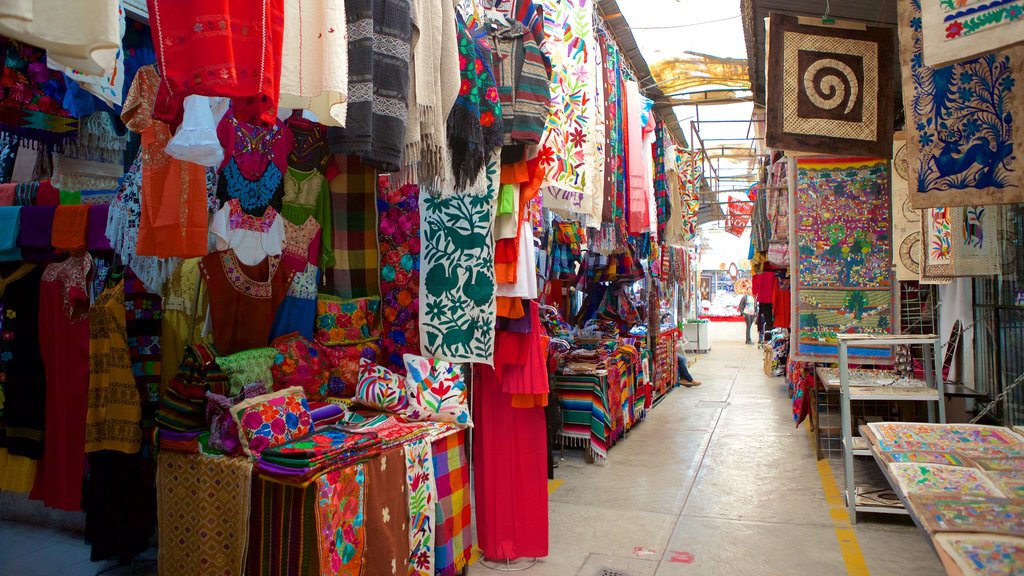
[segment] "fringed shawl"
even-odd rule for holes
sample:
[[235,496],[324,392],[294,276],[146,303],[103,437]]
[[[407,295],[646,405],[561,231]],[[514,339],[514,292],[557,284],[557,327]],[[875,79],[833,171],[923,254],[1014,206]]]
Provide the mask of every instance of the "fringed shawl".
[[409,0],[347,0],[346,5],[346,17],[348,25],[349,77],[349,97],[346,127],[330,129],[329,143],[331,152],[359,157],[366,164],[386,172],[398,171],[401,167],[408,111],[410,43],[412,39],[412,10]]

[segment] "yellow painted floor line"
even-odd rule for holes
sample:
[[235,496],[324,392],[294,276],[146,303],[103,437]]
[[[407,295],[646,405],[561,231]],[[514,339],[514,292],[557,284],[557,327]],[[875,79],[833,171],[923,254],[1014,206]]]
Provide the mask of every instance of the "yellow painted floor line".
[[553,479],[548,481],[548,495],[552,494],[564,483],[564,479]]
[[[854,529],[849,520],[849,516],[842,493],[836,481],[830,464],[827,458],[816,462],[819,475],[840,550],[847,572],[851,576],[869,576],[869,572]],[[811,439],[815,438],[811,432]]]

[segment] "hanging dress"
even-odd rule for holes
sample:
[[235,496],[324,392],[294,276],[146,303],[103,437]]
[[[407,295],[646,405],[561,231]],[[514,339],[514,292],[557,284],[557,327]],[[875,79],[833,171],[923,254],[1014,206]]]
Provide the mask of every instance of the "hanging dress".
[[496,340],[495,362],[502,372],[483,364],[474,364],[474,430],[473,439],[476,525],[479,545],[485,558],[499,560],[547,556],[548,550],[547,447],[544,407],[513,408],[513,391],[541,392],[536,385],[538,380],[548,381],[535,304],[531,307],[532,329],[525,342],[526,349],[521,365],[499,362],[523,350],[522,345],[509,351],[509,347],[521,344],[500,338]]
[[170,129],[166,124],[153,119],[153,110],[160,79],[153,66],[143,66],[138,72],[127,97],[121,117],[128,129],[141,133],[141,210],[136,253],[141,256],[172,257],[186,258],[205,255],[207,251],[208,220],[205,169],[201,166],[167,156],[166,147],[172,136]]
[[213,340],[218,352],[223,356],[254,348],[265,347],[270,340],[269,336],[277,311],[285,297],[295,273],[280,264],[280,256],[270,256],[256,266],[247,266],[240,261],[233,251],[226,250],[207,255],[200,262],[200,271],[206,283],[213,328]]
[[133,374],[126,330],[124,287],[123,281],[104,290],[97,298],[89,313],[90,331],[90,377],[88,395],[88,409],[86,419],[86,452],[109,450],[132,454],[139,451],[141,438],[140,422],[141,418],[140,401]]
[[285,121],[288,130],[292,133],[294,144],[287,161],[287,165],[301,171],[318,170],[330,178],[328,171],[332,164],[333,156],[328,149],[327,135],[328,131],[326,126],[299,116],[294,116]]
[[345,126],[348,92],[348,29],[346,21],[345,0],[285,0],[285,19],[280,92],[280,107],[306,109],[314,112],[322,123],[335,126]]
[[38,333],[39,291],[43,268],[23,263],[0,280],[0,491],[30,492],[35,475],[37,460],[42,456],[45,412],[46,385]]
[[46,412],[43,455],[37,476],[36,487],[46,506],[71,511],[81,510],[81,487],[84,470],[86,417],[89,386],[89,299],[86,287],[92,263],[89,253],[46,266],[40,286],[39,328],[40,342],[46,377]]
[[311,215],[300,225],[294,224],[287,220],[283,220],[285,236],[282,254],[282,264],[298,272],[303,271],[308,263],[315,266],[319,263],[322,228]]
[[235,117],[235,111],[230,109],[218,125],[217,134],[225,149],[225,158],[220,167],[221,179],[218,195],[223,202],[236,197],[247,214],[260,215],[267,206],[273,206],[276,210],[281,211],[281,192],[289,154],[293,147],[294,137],[280,120],[270,127],[247,123]]

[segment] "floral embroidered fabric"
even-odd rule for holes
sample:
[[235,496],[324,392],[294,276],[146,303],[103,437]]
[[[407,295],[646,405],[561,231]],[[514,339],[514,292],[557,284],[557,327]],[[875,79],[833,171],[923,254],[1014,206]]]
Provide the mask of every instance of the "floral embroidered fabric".
[[377,192],[378,236],[380,260],[380,282],[382,309],[381,363],[394,371],[404,374],[405,368],[402,358],[404,354],[420,352],[420,339],[417,317],[419,305],[420,263],[420,214],[418,198],[419,188],[413,184],[394,190],[387,190],[380,185]]
[[270,205],[277,190],[282,183],[283,177],[281,172],[274,163],[268,163],[264,172],[257,178],[247,178],[241,171],[235,160],[231,157],[221,172],[225,181],[227,197],[239,200],[243,209],[250,211],[258,211]]
[[312,420],[307,400],[301,388],[293,387],[272,394],[261,396],[243,402],[232,408],[232,414],[239,428],[240,440],[245,453],[256,458],[263,449],[280,445],[307,434],[312,430]]
[[357,403],[386,412],[401,413],[405,411],[408,406],[408,400],[404,385],[401,377],[384,367],[362,358],[360,362],[359,378],[354,399]]
[[62,285],[62,295],[63,307],[66,317],[73,321],[83,319],[88,313],[88,305],[81,306],[88,301],[86,286],[87,277],[92,266],[92,258],[87,252],[80,256],[73,256],[61,262],[48,265],[42,275],[42,282],[50,282],[59,281]]
[[317,304],[316,339],[324,345],[353,344],[379,338],[380,328],[379,312],[380,308],[380,297],[374,297],[346,300],[330,295],[320,294]]
[[320,553],[320,574],[326,576],[357,576],[362,573],[365,536],[363,503],[365,486],[365,476],[362,463],[354,466],[329,471],[316,478],[317,499],[316,516],[318,531],[317,541]]
[[[225,250],[218,253],[221,260],[224,272],[229,282],[235,289],[243,294],[252,298],[267,299],[271,298],[273,290],[271,280],[261,281],[254,280],[246,274],[234,251],[230,250]],[[275,277],[280,262],[280,258],[269,257],[269,278]]]
[[245,213],[242,209],[240,202],[236,198],[228,202],[229,210],[229,230],[245,230],[263,233],[269,232],[277,217],[278,213],[273,207],[268,207],[262,216],[256,216]]
[[373,341],[360,344],[344,346],[322,346],[326,360],[328,372],[328,393],[334,397],[350,397],[354,395],[359,378],[361,360],[365,359],[371,362],[377,362],[381,352],[380,347]]
[[316,401],[321,399],[327,394],[327,373],[323,364],[323,358],[317,346],[297,333],[279,337],[273,344],[275,352],[270,370],[275,388],[298,387],[303,389],[308,399]]
[[303,270],[307,263],[315,266],[319,259],[319,239],[322,232],[321,225],[310,215],[302,225],[297,225],[286,219],[283,222],[285,238],[282,254],[283,264],[297,270]]
[[278,350],[268,347],[262,347],[243,351],[227,356],[216,358],[217,364],[227,375],[231,385],[230,390],[231,395],[239,394],[245,387],[255,383],[263,384],[266,389],[271,389],[274,381],[271,372],[271,368]]
[[461,371],[456,365],[440,360],[426,358],[406,353],[404,360],[407,372],[405,382],[409,405],[407,416],[410,420],[448,422],[472,426],[467,399],[467,387]]

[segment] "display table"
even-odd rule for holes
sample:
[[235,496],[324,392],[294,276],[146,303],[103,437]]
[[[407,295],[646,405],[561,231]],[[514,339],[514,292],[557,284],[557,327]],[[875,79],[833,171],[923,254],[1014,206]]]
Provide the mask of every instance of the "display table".
[[710,351],[712,343],[709,330],[710,324],[708,320],[700,319],[702,320],[687,320],[682,325],[682,330],[687,342],[684,346],[684,351],[691,352],[705,353]]
[[877,463],[917,526],[925,532],[948,574],[1017,574],[1024,570],[1024,438],[1009,428],[964,424],[886,423],[863,425],[860,431]]
[[[408,516],[408,495],[404,472],[399,483],[379,481],[374,489],[370,468],[387,452],[338,470],[329,467],[306,483],[286,483],[278,477],[263,475],[248,457],[211,456],[197,453],[174,452],[164,449],[157,455],[157,480],[159,527],[159,565],[161,574],[202,574],[297,575],[331,573],[330,567],[349,552],[338,547],[354,540],[357,546],[351,553],[362,559],[364,547],[379,554],[393,543],[373,542],[372,525],[354,538],[347,532],[344,540],[340,539],[341,530],[351,530],[345,522],[353,505],[361,510],[384,500]],[[437,502],[432,520],[435,538],[433,544],[436,573],[451,576],[464,571],[474,542],[470,508],[469,469],[465,451],[465,431],[459,430],[427,438]],[[408,520],[394,525],[407,531],[390,539],[400,544],[395,550],[409,551]],[[405,471],[406,458],[401,444],[389,453],[399,455],[398,469]],[[372,500],[367,498],[372,490],[378,491]]]

